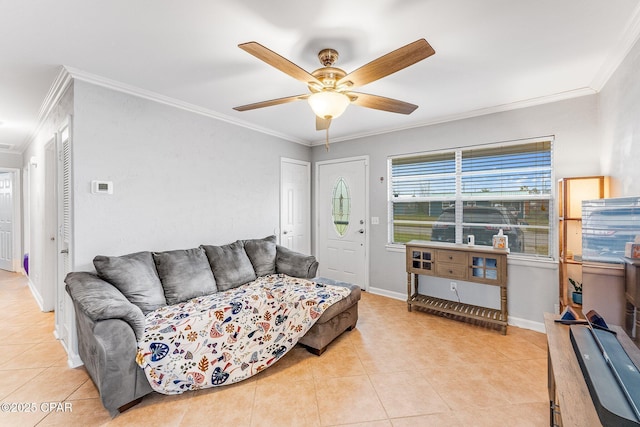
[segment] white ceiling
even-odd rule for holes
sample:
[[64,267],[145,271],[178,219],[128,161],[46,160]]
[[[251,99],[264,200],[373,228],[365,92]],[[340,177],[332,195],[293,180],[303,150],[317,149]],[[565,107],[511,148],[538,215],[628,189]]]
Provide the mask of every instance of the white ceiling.
[[63,65],[74,77],[140,93],[305,144],[322,143],[325,133],[316,131],[313,114],[305,101],[236,113],[231,107],[275,98],[307,93],[306,86],[236,47],[240,42],[257,41],[309,71],[320,67],[316,55],[321,48],[333,47],[341,54],[336,66],[349,72],[378,57],[422,37],[434,47],[436,55],[365,87],[361,91],[418,104],[420,108],[408,116],[352,106],[331,124],[330,137],[334,141],[589,94],[599,90],[640,34],[640,7],[637,0],[374,0],[343,1],[337,0],[238,0],[232,1],[196,0],[0,0],[0,123],[0,144],[10,145],[14,151],[23,150],[37,126],[40,107]]

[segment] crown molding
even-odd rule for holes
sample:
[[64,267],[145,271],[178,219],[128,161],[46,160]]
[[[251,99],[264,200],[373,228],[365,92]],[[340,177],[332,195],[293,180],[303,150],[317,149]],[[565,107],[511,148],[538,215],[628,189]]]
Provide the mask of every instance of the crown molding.
[[47,119],[53,109],[59,101],[66,90],[70,85],[72,81],[72,77],[68,71],[62,66],[61,69],[51,86],[41,106],[38,116],[38,121],[43,122]]
[[[466,119],[502,112],[536,106],[595,94],[597,93],[594,89],[587,87],[536,98],[493,106],[451,115],[437,117],[433,119],[411,125],[411,126],[388,128],[371,132],[330,139],[330,144],[395,132],[434,125]],[[311,146],[325,146],[325,139],[312,142]]]
[[614,47],[607,57],[591,82],[591,87],[600,92],[615,72],[625,59],[631,50],[640,38],[640,3],[636,8],[620,39],[616,42]]
[[64,66],[72,78],[78,80],[127,94],[156,102],[190,112],[212,118],[275,137],[296,143],[306,146],[310,146],[309,142],[281,133],[240,120],[199,106],[130,85],[117,81],[83,71],[72,67]]
[[72,77],[68,71],[63,67],[62,67],[54,80],[49,90],[42,103],[38,114],[37,125],[24,141],[15,147],[12,151],[16,152],[23,153],[36,138],[52,111],[58,103],[72,82]]
[[[106,88],[219,120],[258,132],[303,145],[312,147],[326,144],[323,138],[310,142],[262,127],[192,104],[107,78],[93,74],[72,67],[64,66],[60,71],[43,102],[39,114],[38,125],[20,148],[16,147],[20,153],[31,143],[40,130],[51,111],[70,84],[75,79]],[[493,106],[456,114],[438,117],[408,126],[396,127],[350,135],[331,139],[330,143],[342,142],[444,123],[551,103],[594,94],[599,91],[624,59],[640,36],[640,6],[637,7],[625,38],[625,42],[618,44],[619,48],[609,56],[606,62],[607,66],[601,69],[598,77],[591,86],[536,98]]]

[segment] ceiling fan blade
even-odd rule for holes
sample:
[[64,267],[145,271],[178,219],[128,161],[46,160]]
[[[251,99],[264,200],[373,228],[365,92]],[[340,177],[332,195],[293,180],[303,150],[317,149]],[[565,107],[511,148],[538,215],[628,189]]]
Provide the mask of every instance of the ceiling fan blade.
[[236,107],[232,108],[237,111],[244,111],[273,106],[306,99],[311,95],[309,94],[304,94],[302,95],[292,96],[264,101],[245,105]]
[[331,123],[331,119],[327,119],[319,117],[320,116],[315,116],[316,118],[316,130],[321,131],[319,130],[324,130],[328,129]]
[[410,114],[419,107],[416,105],[394,99],[368,94],[356,92],[348,92],[347,95],[352,99],[351,103],[360,106],[380,110],[403,114]]
[[285,58],[256,42],[248,42],[237,45],[242,49],[270,65],[296,79],[306,84],[315,83],[322,87],[322,83],[315,77],[297,65]]
[[435,51],[425,39],[420,39],[391,52],[376,59],[348,74],[337,82],[338,87],[343,85],[348,88],[353,88],[362,86],[401,70],[422,60],[436,53]]

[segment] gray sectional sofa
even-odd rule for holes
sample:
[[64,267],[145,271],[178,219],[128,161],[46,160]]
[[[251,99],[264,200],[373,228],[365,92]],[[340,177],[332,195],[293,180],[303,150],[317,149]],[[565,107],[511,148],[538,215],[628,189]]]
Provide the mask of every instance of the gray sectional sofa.
[[357,304],[361,295],[359,286],[315,277],[319,265],[314,257],[297,253],[276,244],[275,235],[264,239],[244,240],[221,246],[203,246],[191,249],[155,253],[143,252],[116,257],[98,256],[94,259],[95,272],[72,272],[65,278],[66,289],[75,306],[79,354],[89,374],[99,391],[104,406],[113,416],[140,402],[143,396],[153,391],[143,371],[136,362],[137,341],[144,335],[145,315],[163,306],[175,304],[200,296],[237,287],[269,274],[284,274],[294,277],[312,279],[316,282],[348,287],[350,291],[348,296],[327,308],[311,328],[298,342],[319,356],[331,341],[345,331],[355,327],[358,317]]

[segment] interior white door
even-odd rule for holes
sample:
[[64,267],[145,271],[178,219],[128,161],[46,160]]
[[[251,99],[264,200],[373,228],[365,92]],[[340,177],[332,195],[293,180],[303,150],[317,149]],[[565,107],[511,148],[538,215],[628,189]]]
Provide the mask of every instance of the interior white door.
[[280,244],[292,250],[307,254],[311,254],[310,221],[310,162],[282,158],[281,163],[281,198],[280,221]]
[[357,284],[366,290],[368,265],[367,256],[367,188],[366,184],[367,162],[365,158],[335,162],[317,163],[317,188],[316,209],[318,217],[317,249],[316,253],[319,263],[319,275],[333,279]]
[[51,311],[55,310],[56,302],[56,295],[58,284],[58,260],[59,256],[58,243],[58,166],[59,158],[56,138],[54,136],[45,146],[45,202],[44,206],[45,218],[45,238],[43,254],[43,275],[45,283],[41,290],[42,306],[42,311]]
[[64,278],[72,269],[72,164],[71,153],[72,149],[71,118],[69,117],[66,124],[62,127],[58,133],[59,154],[58,173],[58,241],[58,256],[55,319],[56,325],[56,335],[61,341],[68,355],[68,363],[70,367],[76,367],[82,363],[77,352],[77,334],[75,326],[75,314],[72,301],[64,289]]
[[0,173],[0,269],[13,271],[13,185],[13,173],[9,172]]

